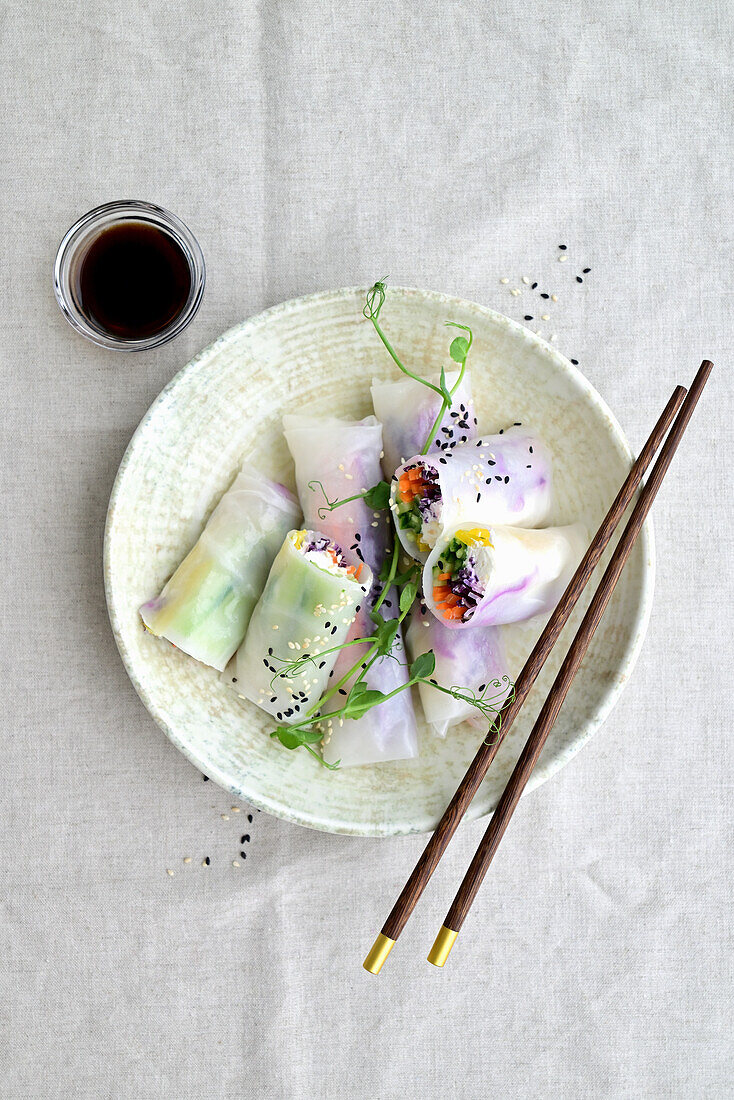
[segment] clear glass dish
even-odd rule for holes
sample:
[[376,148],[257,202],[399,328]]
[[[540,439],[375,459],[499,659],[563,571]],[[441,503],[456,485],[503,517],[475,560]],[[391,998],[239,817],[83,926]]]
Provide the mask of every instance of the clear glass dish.
[[[73,328],[99,346],[114,350],[137,351],[153,348],[171,340],[185,328],[197,312],[203,295],[205,283],[205,265],[202,251],[196,239],[186,225],[173,214],[163,208],[139,200],[122,200],[105,204],[90,211],[77,221],[66,233],[58,249],[54,266],[54,290],[60,309]],[[80,264],[93,240],[103,231],[126,220],[151,225],[168,233],[181,249],[189,265],[191,285],[187,301],[179,313],[160,331],[140,339],[117,337],[96,326],[85,314],[79,301],[78,282]]]

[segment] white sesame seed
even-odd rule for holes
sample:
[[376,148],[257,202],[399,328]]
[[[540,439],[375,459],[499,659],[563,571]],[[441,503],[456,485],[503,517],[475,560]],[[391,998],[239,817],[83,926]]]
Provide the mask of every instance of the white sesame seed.
[[167,869],[167,874],[171,877],[175,876],[174,875],[174,872],[171,868]]
[[207,867],[210,865],[208,864],[207,863],[205,858],[203,861],[202,859],[202,865],[203,867]]
[[556,302],[558,301],[558,297],[556,294],[552,294],[551,296],[551,300],[554,302]]
[[273,630],[278,630],[279,628],[278,624],[274,624],[272,627]]
[[377,528],[379,525],[378,521],[374,521],[371,523],[371,527],[373,528]]
[[229,815],[224,813],[220,815],[222,819],[226,821],[229,820]]
[[380,459],[384,458],[384,450],[381,450],[380,455],[379,454]]
[[551,341],[557,341],[558,338],[556,333],[552,333],[550,337]]
[[541,320],[545,321],[550,320],[550,315],[546,313],[541,315]]
[[527,285],[530,283],[530,278],[526,276],[522,276],[522,282]]
[[345,473],[345,479],[349,480],[353,480],[353,475],[348,473]]
[[520,295],[520,290],[515,288],[511,290],[511,294],[516,297]]
[[430,626],[430,622],[428,620],[424,620],[423,623],[424,627],[428,627]]
[[504,277],[500,279],[500,283],[503,284],[508,284],[509,282],[509,278],[505,277]]
[[295,649],[295,644],[292,642],[288,642],[288,647],[291,649]]
[[238,867],[240,866],[240,862],[237,860],[233,860],[232,862],[232,866],[234,867]]
[[558,262],[566,262],[568,256],[564,255],[560,255],[558,258]]
[[338,468],[340,471],[344,471],[344,468],[345,470],[344,464],[339,464]]
[[192,862],[192,857],[184,857],[183,862],[184,864],[188,864]]

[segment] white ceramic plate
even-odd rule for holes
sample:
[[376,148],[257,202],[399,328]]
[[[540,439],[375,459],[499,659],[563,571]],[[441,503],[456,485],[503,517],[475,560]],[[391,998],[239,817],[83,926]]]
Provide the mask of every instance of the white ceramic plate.
[[[462,725],[441,742],[421,726],[420,760],[329,772],[303,751],[289,752],[267,736],[273,720],[236,697],[211,670],[144,631],[136,609],[158,590],[197,538],[206,515],[231,480],[243,455],[252,456],[266,473],[292,484],[292,468],[280,427],[281,414],[298,409],[353,417],[370,413],[370,378],[397,378],[397,371],[362,312],[364,290],[345,289],[286,302],[233,328],[187,365],[162,392],[137,429],[120,467],[110,501],[105,538],[105,578],[109,612],[118,647],[135,688],[156,722],[196,766],[233,794],[290,821],[328,831],[375,836],[427,831],[434,827],[476,750],[480,734]],[[480,305],[421,290],[390,288],[381,318],[402,360],[423,373],[436,372],[448,359],[447,318],[472,326],[475,336],[470,365],[480,427],[490,433],[515,420],[534,427],[545,437],[554,456],[556,503],[551,523],[584,522],[591,537],[629,469],[631,455],[621,429],[595,390],[562,355],[518,324]],[[546,780],[575,754],[607,717],[630,673],[642,643],[651,604],[654,570],[652,530],[646,525],[531,780],[530,789]],[[494,808],[582,611],[579,607],[475,799],[468,816],[476,817]],[[504,628],[513,676],[518,672],[543,623],[535,622]]]

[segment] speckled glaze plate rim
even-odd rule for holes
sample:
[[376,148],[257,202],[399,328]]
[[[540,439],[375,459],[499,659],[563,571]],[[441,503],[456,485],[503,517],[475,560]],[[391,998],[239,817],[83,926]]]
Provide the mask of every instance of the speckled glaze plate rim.
[[[384,821],[354,824],[292,809],[290,805],[263,796],[233,778],[182,740],[157,707],[156,701],[141,683],[124,639],[124,632],[116,605],[111,569],[111,545],[117,505],[125,488],[126,472],[151,419],[209,358],[247,334],[294,311],[366,293],[367,287],[353,286],[306,295],[279,303],[229,328],[197,354],[166,385],[143,416],[124,453],[113,484],[106,517],[103,550],[104,585],[109,617],[117,648],[135,691],[158,726],[195,767],[232,795],[283,820],[319,831],[376,838],[426,832],[423,821],[407,827],[403,823]],[[639,537],[643,560],[638,603],[630,628],[630,639],[615,681],[601,694],[596,712],[586,721],[566,751],[535,767],[525,793],[537,788],[565,766],[595,734],[611,712],[633,670],[643,644],[651,614],[655,577],[655,548],[652,522],[648,517]],[[492,321],[515,338],[535,345],[577,386],[580,395],[608,421],[610,435],[631,466],[633,453],[618,421],[596,389],[574,365],[555,348],[517,322],[488,307],[441,292],[394,285],[390,294],[430,301],[451,310],[464,310]],[[463,820],[470,821],[489,813],[476,798]]]

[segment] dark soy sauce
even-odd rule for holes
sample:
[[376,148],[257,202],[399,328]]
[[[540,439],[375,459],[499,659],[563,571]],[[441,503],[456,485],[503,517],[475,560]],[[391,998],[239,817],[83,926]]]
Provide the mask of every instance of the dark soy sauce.
[[163,230],[143,222],[125,221],[104,230],[93,240],[80,260],[76,283],[79,307],[93,325],[114,337],[133,340],[151,337],[164,329],[184,310],[191,288],[191,273],[188,260],[175,239]]

